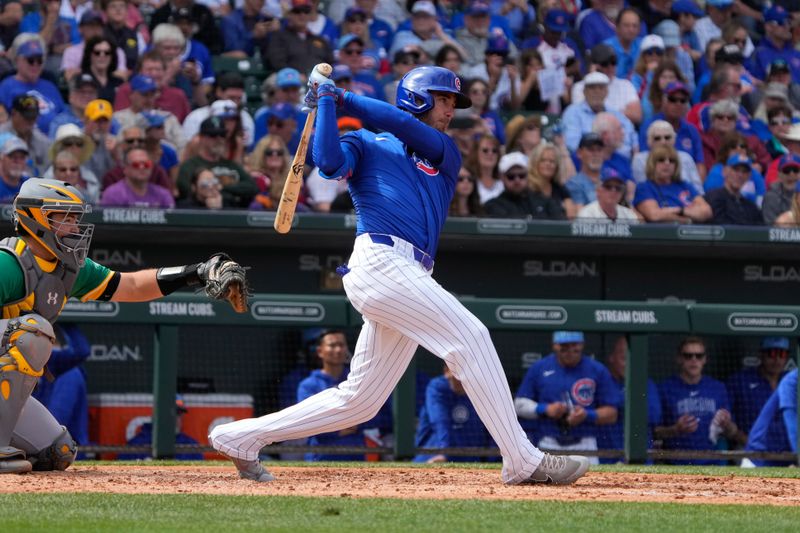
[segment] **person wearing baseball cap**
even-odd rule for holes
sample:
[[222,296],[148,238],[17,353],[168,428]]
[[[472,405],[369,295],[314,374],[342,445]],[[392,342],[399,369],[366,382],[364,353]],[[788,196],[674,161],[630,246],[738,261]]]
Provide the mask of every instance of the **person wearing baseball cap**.
[[589,132],[582,135],[576,153],[577,159],[581,162],[580,171],[568,179],[565,185],[577,209],[581,208],[596,200],[595,189],[600,179],[605,154],[604,147],[604,142],[601,135],[595,132]]
[[60,113],[54,117],[50,124],[49,137],[53,140],[59,127],[65,124],[75,124],[81,127],[83,126],[85,109],[89,102],[98,98],[98,94],[100,87],[96,80],[91,74],[83,73],[79,73],[72,77],[68,83],[69,90],[68,97],[69,106]]
[[[504,53],[513,58],[517,57],[518,51],[515,45],[509,42],[514,30],[514,25],[508,23],[515,23],[519,24],[521,20],[513,20],[514,13],[521,14],[515,4],[512,10],[506,14],[506,26],[501,26],[497,20],[492,16],[491,7],[489,0],[470,0],[463,17],[463,25],[455,30],[455,39],[462,48],[463,66],[466,78],[472,77],[471,73],[481,69],[484,62],[484,54],[490,47],[489,43],[494,35],[502,35],[508,44],[504,45],[507,49]],[[533,20],[533,12],[530,5],[524,4],[531,14],[531,20]],[[506,33],[508,27],[511,34]]]
[[28,145],[21,139],[13,135],[6,137],[0,149],[0,204],[8,204],[12,203],[24,181],[29,178],[29,170],[27,164],[29,153]]
[[528,185],[528,157],[519,152],[512,152],[505,155],[499,160],[498,167],[502,177],[504,189],[501,194],[485,203],[484,207],[488,216],[501,218],[518,218],[556,220],[565,219],[564,211],[559,202],[538,192],[533,191]]
[[633,210],[622,205],[626,191],[626,184],[624,179],[615,169],[606,166],[602,168],[594,192],[595,200],[582,207],[577,214],[577,218],[598,223],[639,223],[639,218]]
[[13,60],[16,69],[16,73],[3,79],[0,83],[0,102],[6,110],[11,109],[13,100],[17,95],[27,93],[35,93],[39,103],[40,114],[37,120],[37,125],[43,133],[49,133],[49,126],[54,117],[63,111],[65,107],[60,91],[52,82],[41,78],[46,55],[44,42],[38,34],[32,33],[21,33],[14,38],[12,46],[7,55]]
[[733,152],[726,162],[723,172],[724,183],[722,187],[708,191],[705,196],[706,201],[711,207],[713,214],[710,222],[714,224],[731,225],[744,225],[755,226],[763,224],[763,217],[761,211],[756,204],[742,195],[742,188],[750,179],[752,171],[752,161],[745,155]]
[[543,25],[544,30],[541,36],[534,36],[524,40],[520,46],[521,50],[534,49],[539,52],[544,67],[550,69],[564,68],[568,62],[572,63],[576,61],[582,66],[583,62],[583,55],[579,47],[567,33],[573,31],[574,15],[559,9],[549,9],[546,14]]
[[38,175],[45,171],[50,163],[48,152],[51,141],[37,126],[37,121],[39,114],[39,101],[33,94],[23,93],[16,96],[12,101],[9,119],[0,124],[0,134],[11,134],[17,136],[27,144],[32,165],[32,171],[34,175]]
[[417,0],[411,7],[410,28],[397,31],[393,39],[389,54],[392,58],[397,51],[411,45],[415,45],[431,57],[435,56],[437,51],[445,44],[449,44],[459,49],[462,56],[466,58],[466,53],[457,41],[445,32],[437,32],[438,23],[437,16],[437,8],[431,0]]
[[112,131],[113,106],[108,100],[97,99],[89,102],[86,106],[84,116],[84,132],[95,142],[95,149],[90,158],[84,163],[85,167],[92,171],[95,176],[103,176],[116,165],[112,152],[115,142]]
[[672,5],[671,9],[675,21],[678,23],[682,45],[694,62],[698,61],[702,58],[705,48],[701,48],[699,40],[695,34],[694,29],[696,22],[704,16],[703,10],[698,7],[694,0],[676,0]]
[[750,70],[754,76],[762,80],[766,79],[768,67],[774,59],[783,59],[789,67],[792,74],[792,78],[795,83],[800,83],[800,52],[795,49],[792,42],[792,35],[790,27],[790,15],[781,5],[773,5],[763,11],[765,35],[750,58]]
[[[529,367],[515,395],[514,404],[518,417],[537,421],[537,445],[547,449],[565,450],[569,449],[597,450],[600,427],[617,422],[618,408],[623,402],[618,387],[614,385],[610,372],[604,365],[584,353],[585,337],[582,331],[554,331],[551,338],[551,352]],[[598,464],[598,457],[590,459],[591,464]]]
[[188,9],[188,15],[193,22],[195,27],[193,38],[202,43],[212,55],[218,55],[223,52],[224,42],[215,20],[215,16],[211,9],[202,3],[194,0],[180,0],[176,2],[166,2],[153,13],[150,20],[149,26],[151,33],[159,24],[168,23],[175,17],[177,11],[181,9]]
[[157,108],[155,103],[159,92],[158,86],[154,78],[141,74],[137,74],[130,79],[129,84],[131,90],[130,95],[130,104],[127,108],[114,111],[113,119],[123,128],[141,123],[141,112],[152,112],[164,115],[166,140],[175,146],[180,152],[189,140],[184,136],[182,127],[175,115],[161,108]]
[[[642,117],[642,105],[636,89],[629,79],[617,76],[618,60],[615,50],[610,44],[602,43],[595,46],[591,51],[589,55],[591,73],[603,74],[608,78],[607,89],[607,95],[604,100],[606,110],[616,111],[626,116],[630,121],[638,123]],[[572,103],[583,102],[586,83],[586,78],[572,85],[571,93]]]
[[792,202],[795,195],[800,176],[800,156],[789,153],[778,158],[778,180],[770,185],[765,194],[762,206],[763,217],[766,224],[773,225],[778,217],[783,213],[789,211],[792,206]]
[[[705,4],[707,16],[700,18],[696,23],[694,27],[694,31],[698,39],[701,50],[706,50],[710,39],[721,37],[721,30],[733,17],[733,9],[734,0],[706,0]],[[753,47],[751,41],[748,53],[752,53]]]
[[[624,0],[604,0],[603,2],[594,4],[596,7],[587,10],[587,13],[581,13],[578,29],[581,39],[586,50],[590,50],[599,44],[614,36],[618,16],[625,6]],[[590,7],[587,3],[586,7]]]
[[179,166],[177,184],[180,198],[186,198],[190,195],[192,178],[201,167],[213,169],[222,184],[223,206],[228,207],[236,207],[245,208],[249,206],[258,189],[250,174],[239,164],[229,158],[228,131],[223,118],[216,116],[210,116],[201,123],[199,130],[199,138],[197,144],[197,155],[186,160]]

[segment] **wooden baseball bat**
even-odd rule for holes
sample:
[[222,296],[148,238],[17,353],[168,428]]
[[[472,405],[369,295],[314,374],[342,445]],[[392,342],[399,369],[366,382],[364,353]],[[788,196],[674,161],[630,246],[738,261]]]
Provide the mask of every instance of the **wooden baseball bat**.
[[[317,109],[313,108],[307,116],[297,150],[288,173],[279,203],[274,223],[274,229],[279,233],[284,234],[289,232],[291,228],[303,179],[307,151],[309,139],[314,123]],[[315,65],[315,70],[327,77],[332,73],[332,67],[326,63]]]

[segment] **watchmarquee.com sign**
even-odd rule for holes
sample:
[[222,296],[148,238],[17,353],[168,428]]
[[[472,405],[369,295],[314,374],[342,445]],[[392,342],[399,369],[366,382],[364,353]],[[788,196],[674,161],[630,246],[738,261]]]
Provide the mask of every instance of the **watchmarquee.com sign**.
[[798,327],[798,319],[794,314],[788,313],[777,313],[739,312],[729,314],[727,322],[729,328],[734,331],[775,332],[782,332],[787,333],[796,331]]

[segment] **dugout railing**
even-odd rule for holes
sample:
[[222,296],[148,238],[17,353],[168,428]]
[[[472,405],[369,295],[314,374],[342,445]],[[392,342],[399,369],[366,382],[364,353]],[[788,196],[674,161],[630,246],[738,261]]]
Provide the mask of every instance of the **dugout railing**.
[[[622,453],[605,451],[594,454],[609,457],[623,456],[629,463],[643,463],[650,457],[683,458],[687,453],[648,450],[646,385],[651,337],[663,334],[687,334],[733,336],[800,336],[800,307],[606,301],[492,299],[465,297],[460,300],[493,331],[547,332],[559,329],[623,333],[628,337],[629,354],[626,372],[624,423],[625,447]],[[280,328],[295,327],[322,327],[357,328],[362,322],[360,316],[342,296],[259,294],[253,296],[248,314],[238,315],[226,304],[211,302],[199,295],[176,294],[157,302],[121,304],[110,302],[69,302],[62,315],[61,321],[123,328],[127,325],[153,325],[153,435],[152,456],[158,458],[175,456],[175,407],[180,327],[194,325],[219,329],[219,335],[226,335],[226,328],[237,326]],[[365,452],[393,455],[397,458],[409,458],[419,451],[414,447],[415,411],[415,371],[413,362],[396,389],[393,408],[395,441],[392,448],[362,449],[335,449],[340,453]],[[689,457],[742,458],[744,452],[689,452]],[[308,451],[308,447],[269,446],[269,453],[285,451]],[[475,450],[445,450],[454,455],[476,455]],[[118,448],[93,448],[114,451]]]

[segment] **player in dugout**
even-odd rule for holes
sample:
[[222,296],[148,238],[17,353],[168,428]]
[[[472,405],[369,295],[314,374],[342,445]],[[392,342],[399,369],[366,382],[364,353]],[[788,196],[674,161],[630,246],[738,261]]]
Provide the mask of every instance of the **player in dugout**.
[[240,299],[226,290],[219,294],[220,299],[229,299],[237,310],[246,308],[247,287],[243,268],[223,254],[215,254],[208,261],[188,265],[123,273],[114,271],[87,258],[95,225],[82,222],[82,218],[91,208],[77,189],[68,183],[42,178],[32,178],[23,183],[13,205],[13,219],[17,236],[0,240],[0,305],[2,312],[0,323],[0,473],[23,473],[31,471],[64,470],[75,460],[77,447],[71,435],[40,402],[30,396],[38,380],[43,375],[56,339],[53,326],[68,299],[126,302],[143,302],[160,298],[184,287],[206,287],[206,293],[213,297],[219,293],[209,287],[219,284],[245,295]]
[[[349,262],[339,268],[348,298],[364,319],[346,381],[279,412],[216,426],[208,437],[213,447],[232,459],[242,477],[263,483],[275,479],[258,461],[259,450],[268,444],[352,427],[373,417],[389,396],[420,345],[444,360],[464,387],[478,414],[500,449],[503,457],[502,480],[508,484],[533,483],[573,483],[589,469],[586,457],[549,455],[536,448],[527,438],[517,418],[507,380],[488,329],[453,296],[434,280],[432,273],[439,238],[456,185],[462,157],[455,143],[445,132],[457,109],[470,108],[471,100],[461,92],[461,81],[454,73],[441,67],[423,66],[411,70],[399,81],[396,106],[340,89],[316,67],[309,76],[308,108],[318,106],[313,154],[324,179],[347,179],[357,216],[357,235]],[[362,129],[339,136],[336,118],[337,108],[365,122],[382,133]]]

